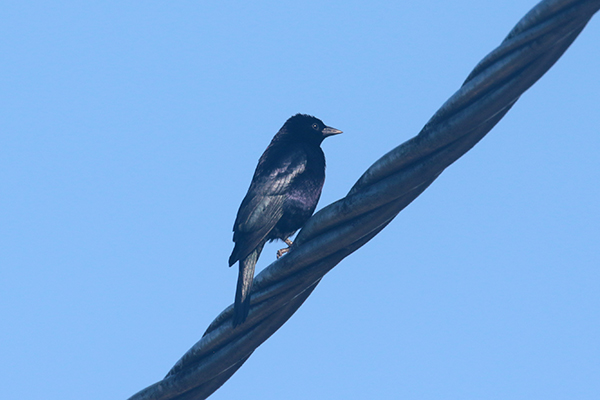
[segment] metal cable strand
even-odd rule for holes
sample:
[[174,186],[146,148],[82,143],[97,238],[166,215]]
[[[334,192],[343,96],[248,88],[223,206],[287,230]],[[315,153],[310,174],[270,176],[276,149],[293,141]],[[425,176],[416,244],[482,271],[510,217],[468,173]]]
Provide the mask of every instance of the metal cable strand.
[[508,111],[523,92],[536,82],[560,57],[575,39],[600,6],[600,0],[544,0],[533,8],[514,28],[500,46],[484,58],[470,74],[463,85],[436,113],[418,135],[387,153],[368,169],[345,197],[324,208],[312,217],[298,235],[289,253],[263,270],[255,279],[252,291],[252,306],[246,323],[232,330],[231,320],[233,307],[229,306],[211,324],[202,338],[177,362],[164,379],[133,395],[129,400],[198,400],[207,398],[234,374],[256,349],[287,321],[309,296],[325,274],[347,256],[362,246],[378,233],[403,209],[424,191],[444,170],[482,139]]

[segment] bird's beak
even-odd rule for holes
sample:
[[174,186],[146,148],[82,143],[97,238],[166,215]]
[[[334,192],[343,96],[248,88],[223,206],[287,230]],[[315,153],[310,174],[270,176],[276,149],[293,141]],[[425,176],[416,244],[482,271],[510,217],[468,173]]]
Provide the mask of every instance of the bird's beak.
[[342,131],[328,126],[326,126],[322,131],[323,137],[326,137],[343,133]]

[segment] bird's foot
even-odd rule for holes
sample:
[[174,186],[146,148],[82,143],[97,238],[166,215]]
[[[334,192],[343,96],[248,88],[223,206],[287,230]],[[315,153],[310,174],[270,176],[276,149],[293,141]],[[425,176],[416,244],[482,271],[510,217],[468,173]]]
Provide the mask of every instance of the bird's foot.
[[286,248],[278,250],[276,254],[278,259],[283,255],[288,252],[289,252],[289,248]]
[[284,240],[284,241],[288,246],[289,247],[278,250],[276,254],[278,259],[283,255],[286,253],[288,253],[290,250],[290,246],[291,246],[293,242],[291,240],[287,239]]

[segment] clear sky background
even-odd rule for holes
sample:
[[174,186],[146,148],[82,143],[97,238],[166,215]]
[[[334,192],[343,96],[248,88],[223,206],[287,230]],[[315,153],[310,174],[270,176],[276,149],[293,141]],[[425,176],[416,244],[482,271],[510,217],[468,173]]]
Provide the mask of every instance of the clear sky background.
[[[213,318],[233,301],[237,271],[227,267],[234,218],[261,153],[286,119],[297,112],[312,114],[345,133],[323,142],[329,168],[319,209],[343,196],[368,166],[392,148],[417,134],[433,113],[457,89],[477,62],[497,45],[536,1],[320,1],[79,2],[3,1],[0,8],[0,368],[3,399],[124,399],[160,379],[199,338]],[[329,273],[303,307],[211,398],[218,399],[600,399],[600,132],[600,19],[596,16],[558,63],[518,103],[487,137],[449,169],[383,232]],[[279,244],[266,247],[258,266],[259,270],[273,261]]]

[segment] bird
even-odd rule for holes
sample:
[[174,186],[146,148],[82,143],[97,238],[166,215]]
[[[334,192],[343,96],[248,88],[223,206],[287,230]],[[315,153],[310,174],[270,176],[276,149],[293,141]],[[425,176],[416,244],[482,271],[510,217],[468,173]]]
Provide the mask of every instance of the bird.
[[229,259],[229,267],[239,261],[239,269],[232,322],[234,328],[241,324],[246,320],[250,307],[250,296],[256,263],[266,242],[281,239],[289,246],[277,252],[277,258],[288,252],[292,243],[289,238],[306,223],[313,213],[320,197],[325,177],[325,156],[320,146],[325,138],[342,133],[342,131],[325,125],[319,118],[304,114],[296,114],[288,119],[276,134],[258,161],[250,186],[240,206],[233,227],[234,248]]

